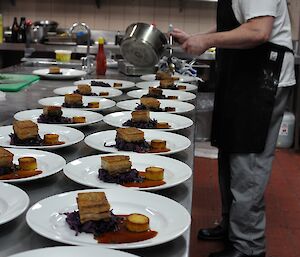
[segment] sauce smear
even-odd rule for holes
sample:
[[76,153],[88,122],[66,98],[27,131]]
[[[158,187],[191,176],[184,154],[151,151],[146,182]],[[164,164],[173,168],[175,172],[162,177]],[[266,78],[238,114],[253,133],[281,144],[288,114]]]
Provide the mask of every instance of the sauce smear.
[[[144,188],[160,186],[166,183],[165,181],[161,180],[157,181],[151,180],[145,180],[141,182],[130,182],[122,184],[123,186],[128,187],[135,187]],[[139,176],[144,177],[146,172],[141,172],[140,170],[139,175]]]
[[161,149],[154,149],[152,148],[147,152],[152,153],[157,153],[164,152],[168,152],[171,150],[169,148]]
[[38,170],[19,170],[8,174],[2,175],[0,176],[0,180],[5,180],[18,179],[30,177],[38,175],[42,173],[42,171]]
[[110,244],[117,243],[115,244],[124,243],[130,243],[142,241],[153,238],[157,235],[156,231],[149,230],[144,232],[134,232],[128,231],[125,225],[125,220],[128,215],[117,215],[118,217],[125,218],[124,220],[119,223],[120,230],[116,232],[108,232],[94,238],[99,242],[97,243],[106,243]]

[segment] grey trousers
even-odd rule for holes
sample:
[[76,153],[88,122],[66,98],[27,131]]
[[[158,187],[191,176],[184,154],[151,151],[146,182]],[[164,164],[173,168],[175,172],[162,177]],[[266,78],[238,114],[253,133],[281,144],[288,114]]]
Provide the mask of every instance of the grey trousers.
[[276,98],[275,105],[272,116],[270,126],[264,151],[258,154],[254,153],[246,154],[224,154],[220,148],[219,153],[218,161],[219,169],[219,184],[221,193],[222,205],[223,226],[228,226],[229,234],[229,239],[235,248],[247,255],[257,255],[265,252],[265,211],[264,194],[271,172],[275,148],[280,126],[290,91],[290,87],[278,88]]

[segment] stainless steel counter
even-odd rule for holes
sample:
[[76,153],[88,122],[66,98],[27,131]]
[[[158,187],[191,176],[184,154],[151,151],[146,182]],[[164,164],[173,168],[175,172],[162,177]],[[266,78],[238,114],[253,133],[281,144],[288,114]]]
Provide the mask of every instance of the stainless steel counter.
[[[70,50],[74,53],[82,54],[86,54],[87,46],[83,45],[63,45],[47,44],[33,43],[29,46],[34,49],[35,52],[45,52],[54,53],[54,51],[58,49],[65,50]],[[25,43],[2,43],[0,46],[0,51],[24,51],[25,47]],[[184,59],[193,59],[195,56],[186,53],[178,46],[173,46],[173,54],[178,57]],[[120,45],[106,44],[105,47],[105,51],[114,54],[120,54]],[[215,55],[209,52],[206,52],[199,57],[199,60],[215,60]],[[97,54],[98,49],[98,45],[94,45],[90,47],[90,54]],[[166,50],[165,55],[169,55],[169,50]]]
[[[22,251],[50,246],[58,246],[63,244],[45,238],[32,231],[25,222],[25,213],[14,220],[4,225],[0,226],[0,257],[4,257]],[[53,90],[58,87],[72,85],[72,81],[62,81],[40,80],[39,82],[19,92],[6,94],[7,99],[4,103],[0,101],[0,126],[11,124],[14,113],[21,110],[37,108],[41,108],[37,102],[41,98],[54,95]],[[30,198],[30,207],[38,201],[46,197],[63,192],[88,188],[71,181],[61,172],[50,177],[30,182],[17,184],[17,186],[26,191]],[[147,248],[127,251],[140,256],[151,257],[187,257],[189,250],[189,230],[184,235],[170,242],[158,246]],[[191,211],[192,193],[192,178],[187,181],[175,187],[157,192],[159,194],[173,199],[184,206],[189,211]],[[97,154],[100,153],[88,147],[83,141],[76,145],[55,151],[54,152],[62,156],[69,162],[80,157]],[[194,126],[187,129],[179,131],[178,133],[186,136],[192,141],[192,145],[186,150],[180,153],[170,156],[186,163],[193,168],[194,134]],[[94,125],[86,127],[80,130],[86,135],[99,131],[113,129],[102,121]],[[23,73],[31,73],[33,68],[17,66],[2,70],[0,72]],[[112,70],[108,70],[107,78],[124,79],[135,81],[139,79],[127,77]],[[115,99],[117,101],[127,99],[125,94]],[[191,112],[186,115],[194,120],[195,113]],[[110,112],[118,110],[115,106]]]

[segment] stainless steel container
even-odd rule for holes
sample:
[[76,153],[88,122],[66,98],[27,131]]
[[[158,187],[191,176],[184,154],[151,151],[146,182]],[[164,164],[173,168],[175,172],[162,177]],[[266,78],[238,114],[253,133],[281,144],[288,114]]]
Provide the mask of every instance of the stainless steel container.
[[48,32],[56,32],[58,25],[59,24],[55,21],[43,20],[39,20],[41,21],[36,21],[34,22],[34,26],[36,26],[43,27],[45,31],[45,35]]
[[46,36],[44,27],[38,26],[38,25],[36,26],[32,26],[30,33],[31,33],[31,38],[32,42],[33,42],[37,43],[42,41],[42,39]]
[[129,26],[125,31],[125,35],[120,47],[121,53],[126,60],[130,63],[138,67],[149,67],[153,66],[157,64],[168,42],[166,36],[159,30],[155,26],[144,23],[134,23]]

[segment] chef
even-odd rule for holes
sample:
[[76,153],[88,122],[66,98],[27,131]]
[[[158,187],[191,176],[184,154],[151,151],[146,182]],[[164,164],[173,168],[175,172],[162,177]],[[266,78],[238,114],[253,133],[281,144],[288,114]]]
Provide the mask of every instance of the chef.
[[204,34],[189,35],[183,31],[175,28],[172,34],[186,52],[199,55],[211,47],[216,47],[217,80],[211,139],[213,145],[218,147],[219,151],[218,161],[219,173],[219,181],[222,203],[222,220],[217,227],[206,229],[201,229],[198,234],[198,239],[222,239],[227,240],[229,247],[222,251],[210,254],[210,257],[265,257],[265,216],[264,193],[270,176],[277,138],[282,118],[291,88],[295,84],[294,63],[292,48],[291,29],[286,0],[219,0],[217,8],[217,26],[210,31]]

